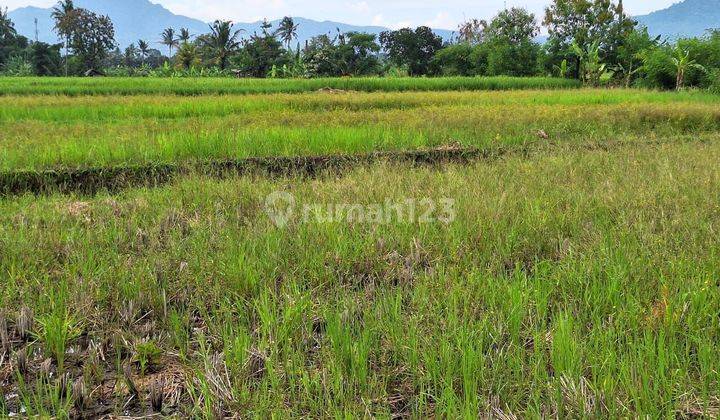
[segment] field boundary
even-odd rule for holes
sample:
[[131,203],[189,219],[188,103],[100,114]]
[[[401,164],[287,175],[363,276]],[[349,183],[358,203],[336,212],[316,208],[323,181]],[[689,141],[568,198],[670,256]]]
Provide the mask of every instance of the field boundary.
[[[220,159],[180,163],[166,163],[99,167],[12,171],[0,172],[0,197],[17,196],[25,194],[46,195],[55,193],[66,194],[94,195],[102,191],[117,192],[125,189],[141,187],[157,187],[168,183],[177,177],[195,174],[217,178],[248,175],[266,177],[281,177],[298,176],[313,177],[328,173],[336,174],[357,167],[380,163],[401,163],[419,166],[441,166],[445,164],[467,164],[474,161],[494,161],[509,155],[527,157],[535,153],[569,147],[574,150],[591,151],[608,151],[626,147],[649,147],[672,143],[678,138],[647,141],[613,141],[609,140],[578,144],[533,143],[517,146],[500,146],[489,148],[450,146],[428,149],[405,151],[386,151],[361,154],[348,154],[342,155],[254,157],[235,159]],[[694,142],[703,143],[709,141],[692,137]]]
[[143,186],[152,187],[162,185],[172,181],[176,177],[195,173],[219,178],[235,175],[252,175],[273,177],[292,176],[307,176],[311,177],[327,172],[338,172],[355,167],[382,161],[426,165],[449,163],[466,163],[472,160],[497,158],[508,153],[508,148],[483,149],[475,148],[436,148],[435,149],[395,152],[377,152],[366,154],[344,155],[256,157],[236,159],[211,160],[188,163],[172,163],[103,167],[94,167],[77,169],[67,168],[36,171],[32,170],[0,172],[0,196],[15,196],[29,193],[39,195],[58,193],[66,194],[75,193],[92,195],[100,191],[114,191]]

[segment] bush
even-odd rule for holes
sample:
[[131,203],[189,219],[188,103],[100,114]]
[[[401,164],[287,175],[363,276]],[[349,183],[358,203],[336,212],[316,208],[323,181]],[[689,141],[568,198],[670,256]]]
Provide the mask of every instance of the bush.
[[10,57],[2,70],[4,75],[10,76],[23,77],[27,77],[34,76],[35,72],[32,63],[28,60],[23,57],[18,55]]
[[473,47],[465,43],[455,45],[449,46],[439,51],[431,61],[430,67],[432,75],[443,76],[472,76],[478,73],[473,59]]
[[676,71],[674,67],[672,59],[673,53],[670,47],[665,46],[645,52],[643,59],[643,77],[638,82],[639,86],[650,88],[674,89],[676,84]]
[[709,74],[710,83],[709,86],[709,90],[714,93],[719,94],[720,94],[720,69],[713,69]]
[[539,73],[538,63],[538,59],[540,55],[540,45],[530,41],[524,41],[520,43],[512,43],[504,39],[498,39],[488,44],[487,69],[487,75],[492,76],[513,76],[518,77],[535,75]]

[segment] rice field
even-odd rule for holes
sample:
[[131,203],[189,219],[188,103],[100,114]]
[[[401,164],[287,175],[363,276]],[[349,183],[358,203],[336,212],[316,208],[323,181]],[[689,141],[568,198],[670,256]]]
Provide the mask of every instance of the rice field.
[[[0,96],[0,158],[5,175],[49,171],[73,176],[89,168],[114,169],[146,164],[190,165],[164,184],[85,193],[66,190],[0,196],[0,416],[75,417],[124,416],[374,418],[711,418],[720,416],[720,236],[720,97],[697,92],[667,93],[630,90],[532,90],[419,92],[319,92],[230,95],[47,95],[42,88],[35,94]],[[213,174],[189,163],[227,159],[315,156],[323,161],[378,151],[390,156],[434,150],[454,152],[474,149],[489,152],[461,162],[370,159],[338,170],[268,176],[259,172]]]
[[[624,90],[578,90],[566,91],[532,90],[495,92],[314,93],[267,95],[233,95],[189,97],[143,95],[124,97],[10,96],[0,97],[0,171],[34,170],[183,162],[216,159],[237,159],[261,156],[298,156],[366,153],[378,151],[414,150],[457,144],[467,147],[490,148],[504,146],[531,145],[540,142],[571,143],[628,139],[642,141],[649,139],[717,132],[720,127],[720,96],[700,93],[675,94]],[[537,136],[542,129],[548,138]]]
[[483,77],[413,78],[356,78],[268,79],[194,78],[18,78],[5,77],[0,80],[0,95],[35,95],[39,94],[52,95],[179,95],[242,94],[297,93],[321,90],[343,90],[368,92],[387,91],[471,91],[529,89],[568,89],[577,88],[581,85],[575,80],[552,78]]

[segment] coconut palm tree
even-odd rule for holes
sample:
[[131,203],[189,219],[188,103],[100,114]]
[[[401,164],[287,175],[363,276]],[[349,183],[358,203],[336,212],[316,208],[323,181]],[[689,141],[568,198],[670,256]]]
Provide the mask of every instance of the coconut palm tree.
[[135,44],[130,44],[125,50],[124,54],[125,56],[125,64],[129,67],[134,67],[136,63],[136,59],[138,54],[138,50]]
[[52,18],[55,20],[54,29],[59,36],[63,38],[65,45],[65,75],[68,76],[68,61],[70,37],[71,37],[74,29],[73,17],[75,9],[73,0],[61,0],[52,10]]
[[176,67],[186,70],[188,70],[196,66],[199,66],[201,62],[197,47],[194,43],[184,42],[179,46],[177,53],[174,58]]
[[189,29],[185,28],[181,28],[177,39],[182,43],[187,43],[191,40],[191,35]]
[[287,46],[287,48],[289,51],[291,42],[295,39],[297,39],[297,32],[299,25],[295,24],[295,23],[292,17],[284,17],[280,23],[276,33],[280,38]]
[[208,34],[199,38],[202,46],[206,48],[212,53],[217,64],[221,70],[225,70],[229,57],[240,48],[239,34],[244,30],[232,30],[233,25],[231,21],[223,21],[217,20],[210,26],[211,32]]
[[175,35],[175,30],[172,28],[168,28],[162,31],[160,44],[167,46],[169,49],[169,57],[173,57],[173,48],[178,45],[178,41]]
[[146,41],[142,40],[138,40],[138,50],[142,60],[142,61],[143,66],[145,64],[145,60],[149,54],[150,49],[149,45]]

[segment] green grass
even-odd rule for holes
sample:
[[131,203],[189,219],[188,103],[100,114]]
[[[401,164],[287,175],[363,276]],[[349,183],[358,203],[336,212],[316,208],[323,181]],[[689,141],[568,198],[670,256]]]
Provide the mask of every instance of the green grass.
[[[539,80],[493,79],[357,79],[298,81],[210,79],[0,79],[0,169],[3,179],[49,169],[65,175],[131,173],[123,169],[183,168],[169,184],[81,196],[37,189],[42,193],[0,197],[0,329],[0,403],[0,418],[20,412],[38,417],[149,416],[156,411],[185,418],[221,418],[232,413],[255,418],[425,417],[452,418],[675,418],[720,416],[720,283],[720,97],[698,92],[668,93],[633,90],[543,90]],[[303,177],[212,176],[195,162],[259,156],[298,156],[414,150],[456,144],[498,151],[493,158],[464,165],[417,166],[384,162]],[[357,219],[358,204],[370,209],[412,201],[418,218],[430,203],[445,203],[454,199],[454,222],[404,222],[393,217],[373,223]],[[311,205],[306,222],[297,216],[278,228],[266,214],[266,197],[277,190],[292,193],[299,206]],[[323,86],[369,92],[315,93]]]
[[493,92],[431,92],[331,94],[317,93],[267,95],[179,97],[175,96],[141,96],[125,97],[9,96],[0,98],[0,171],[33,170],[64,167],[95,167],[157,163],[180,163],[197,160],[273,156],[340,154],[420,149],[458,142],[465,146],[488,147],[532,144],[539,141],[537,130],[544,130],[555,143],[633,139],[648,139],[717,132],[720,127],[720,97],[701,93],[663,93],[628,90],[593,90],[547,91],[532,90]]
[[[592,418],[717,416],[720,405],[720,376],[716,367],[720,352],[720,260],[718,236],[720,229],[720,144],[679,141],[655,146],[639,143],[623,150],[587,151],[567,143],[530,157],[510,156],[496,162],[434,169],[384,165],[355,170],[340,177],[269,179],[248,177],[215,180],[193,175],[163,188],[130,190],[117,195],[24,197],[0,200],[0,306],[6,309],[12,326],[22,306],[29,306],[41,321],[59,317],[83,329],[81,337],[67,334],[65,369],[74,379],[82,375],[91,391],[102,384],[112,389],[88,404],[108,403],[110,413],[142,415],[150,412],[149,389],[161,379],[169,395],[165,400],[165,412],[202,418],[238,412],[250,417],[329,417],[409,415],[416,418],[498,416]],[[283,229],[274,226],[263,211],[264,196],[276,190],[292,192],[301,204],[401,202],[408,198],[456,199],[457,219],[451,224],[292,222]],[[10,368],[0,370],[5,394],[21,393],[4,404],[7,412],[17,409],[18,399],[32,402],[32,413],[56,413],[63,405],[56,376],[46,387],[19,386]],[[163,350],[154,369],[140,373],[144,342]],[[129,394],[121,373],[125,364],[140,398],[124,408]],[[41,333],[34,347],[55,353],[57,339],[45,343]],[[102,343],[103,358],[99,358],[91,343]]]
[[373,92],[380,91],[452,91],[530,89],[568,89],[580,87],[576,80],[549,78],[475,77],[425,78],[343,78],[315,79],[242,79],[220,78],[15,78],[5,77],[0,79],[0,95],[33,95],[37,94],[56,95],[152,95],[160,94],[185,95],[294,93],[314,91],[326,88],[355,91]]

